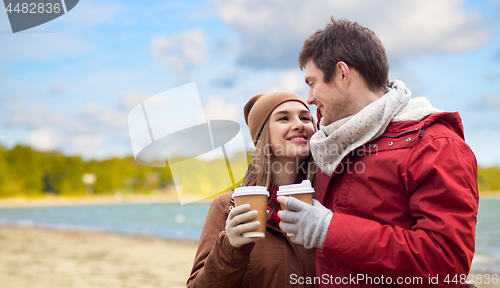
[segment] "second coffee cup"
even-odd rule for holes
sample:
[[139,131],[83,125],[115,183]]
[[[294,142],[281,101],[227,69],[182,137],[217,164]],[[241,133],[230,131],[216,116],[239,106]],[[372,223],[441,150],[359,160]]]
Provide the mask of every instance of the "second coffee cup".
[[250,210],[257,210],[258,214],[257,217],[246,222],[245,223],[256,221],[260,222],[259,228],[253,231],[243,233],[242,236],[251,238],[255,237],[260,238],[264,238],[265,236],[267,217],[267,210],[269,193],[266,187],[262,186],[245,186],[236,188],[235,188],[232,196],[235,202],[235,206],[239,206],[245,204],[250,204]]
[[[313,195],[315,191],[312,187],[310,180],[303,180],[300,184],[296,184],[284,185],[280,186],[277,192],[277,196],[288,196],[296,198],[304,202],[312,205],[313,201]],[[281,210],[292,210],[287,208],[284,204],[281,204]],[[293,236],[293,233],[287,233],[288,236]]]
[[[303,180],[300,184],[296,184],[286,185],[279,186],[279,188],[277,192],[277,196],[290,196],[298,199],[304,202],[312,205],[313,201],[314,187],[313,189],[310,180]],[[289,210],[291,209],[286,208],[284,204],[281,204],[281,210]]]

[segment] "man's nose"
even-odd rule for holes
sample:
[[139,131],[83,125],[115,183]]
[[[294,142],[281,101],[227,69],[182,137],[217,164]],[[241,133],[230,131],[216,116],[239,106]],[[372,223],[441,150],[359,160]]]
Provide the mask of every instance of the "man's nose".
[[316,105],[315,100],[316,100],[314,96],[313,97],[313,93],[312,88],[309,92],[307,99],[307,103],[310,105]]

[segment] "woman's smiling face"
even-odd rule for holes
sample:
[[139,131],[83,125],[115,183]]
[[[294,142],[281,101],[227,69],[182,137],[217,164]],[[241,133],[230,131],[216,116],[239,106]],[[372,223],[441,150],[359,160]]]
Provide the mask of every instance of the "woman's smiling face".
[[302,160],[309,156],[310,152],[309,147],[309,141],[315,130],[311,113],[303,104],[297,101],[288,101],[283,103],[273,110],[270,116],[269,125],[271,148],[272,155],[276,157],[296,157],[300,160]]

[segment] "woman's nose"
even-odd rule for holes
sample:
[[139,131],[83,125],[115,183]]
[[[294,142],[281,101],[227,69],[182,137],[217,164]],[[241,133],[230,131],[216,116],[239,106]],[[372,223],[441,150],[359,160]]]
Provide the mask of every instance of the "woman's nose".
[[303,122],[299,120],[301,119],[296,119],[293,124],[292,129],[294,131],[299,130],[297,131],[301,131],[303,130],[305,126],[304,127],[304,123],[301,123]]

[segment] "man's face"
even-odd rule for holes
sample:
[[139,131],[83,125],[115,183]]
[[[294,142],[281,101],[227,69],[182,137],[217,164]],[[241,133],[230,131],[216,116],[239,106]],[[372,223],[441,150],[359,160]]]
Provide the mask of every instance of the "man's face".
[[326,126],[338,120],[352,115],[351,110],[352,105],[348,96],[342,88],[342,84],[340,78],[339,71],[336,71],[336,74],[329,83],[325,83],[323,78],[324,74],[315,64],[311,57],[306,64],[304,77],[306,83],[310,88],[307,100],[309,105],[316,105],[323,119],[323,125]]

